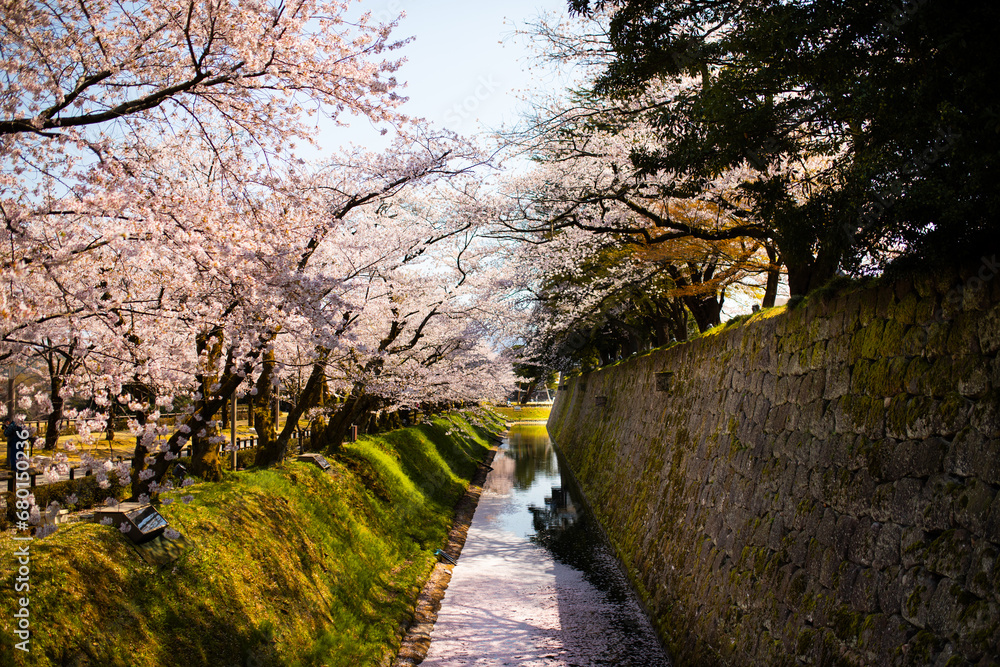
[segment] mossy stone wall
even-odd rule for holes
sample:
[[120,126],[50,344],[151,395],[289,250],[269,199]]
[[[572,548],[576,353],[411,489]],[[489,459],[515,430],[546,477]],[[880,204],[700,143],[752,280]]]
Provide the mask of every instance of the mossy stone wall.
[[678,665],[1000,665],[1000,315],[1000,280],[984,274],[982,265],[949,275],[936,275],[809,301],[792,311],[760,313],[741,325],[563,382],[548,427],[655,620]]

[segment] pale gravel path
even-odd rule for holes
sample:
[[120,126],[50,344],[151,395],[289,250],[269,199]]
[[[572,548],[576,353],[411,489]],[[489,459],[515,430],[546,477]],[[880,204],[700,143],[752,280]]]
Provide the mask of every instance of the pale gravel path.
[[648,622],[635,602],[612,604],[607,595],[589,583],[582,572],[555,560],[550,552],[517,533],[505,516],[522,509],[511,505],[525,504],[505,478],[513,464],[501,451],[493,465],[497,478],[487,481],[460,560],[449,585],[431,637],[430,649],[422,665],[427,667],[572,666],[608,665],[653,667],[670,664],[661,651]]

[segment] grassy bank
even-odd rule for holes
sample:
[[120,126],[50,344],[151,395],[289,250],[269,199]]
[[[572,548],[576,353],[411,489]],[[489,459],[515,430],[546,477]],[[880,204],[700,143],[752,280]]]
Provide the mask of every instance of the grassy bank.
[[508,421],[526,421],[547,420],[551,409],[551,406],[524,406],[520,410],[516,410],[512,407],[506,407],[494,406],[490,409],[498,414],[504,419]]
[[75,524],[30,545],[31,654],[15,650],[12,613],[18,593],[14,593],[15,543],[9,533],[0,538],[0,611],[0,664],[61,665],[381,665],[393,655],[420,588],[435,560],[433,551],[443,544],[452,520],[452,510],[489,446],[482,433],[457,414],[346,445],[329,476],[310,464],[291,462],[269,470],[230,473],[222,483],[197,484],[172,495],[192,494],[191,503],[174,502],[159,509],[187,539],[188,549],[173,563],[158,568],[146,564],[117,529],[95,524]]

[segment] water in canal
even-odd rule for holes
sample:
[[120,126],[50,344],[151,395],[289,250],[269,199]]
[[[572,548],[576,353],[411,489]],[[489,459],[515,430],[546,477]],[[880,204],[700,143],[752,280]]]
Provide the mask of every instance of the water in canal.
[[583,508],[569,480],[561,477],[555,452],[543,425],[515,425],[494,461],[460,559],[454,572],[432,633],[430,650],[422,665],[429,667],[502,666],[629,666],[656,667],[670,664],[613,558]]

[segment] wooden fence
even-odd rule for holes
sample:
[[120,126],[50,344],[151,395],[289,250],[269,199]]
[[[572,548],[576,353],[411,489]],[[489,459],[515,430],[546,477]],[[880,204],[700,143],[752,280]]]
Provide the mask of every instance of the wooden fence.
[[[312,434],[310,429],[296,429],[291,438],[289,455],[300,455],[310,443]],[[236,438],[236,452],[257,448],[258,443],[258,435]],[[74,467],[70,466],[68,475],[61,475],[59,481],[72,480],[91,475],[89,467],[80,466]],[[46,484],[44,477],[44,471],[31,468],[29,472],[29,488]],[[4,477],[0,477],[0,481],[5,481],[6,490],[11,492],[15,491],[15,478],[9,471],[3,471]],[[191,446],[189,442],[181,451],[181,457],[191,456]],[[110,461],[117,464],[126,459],[126,457],[113,457]],[[225,450],[219,453],[224,458],[229,451]]]

